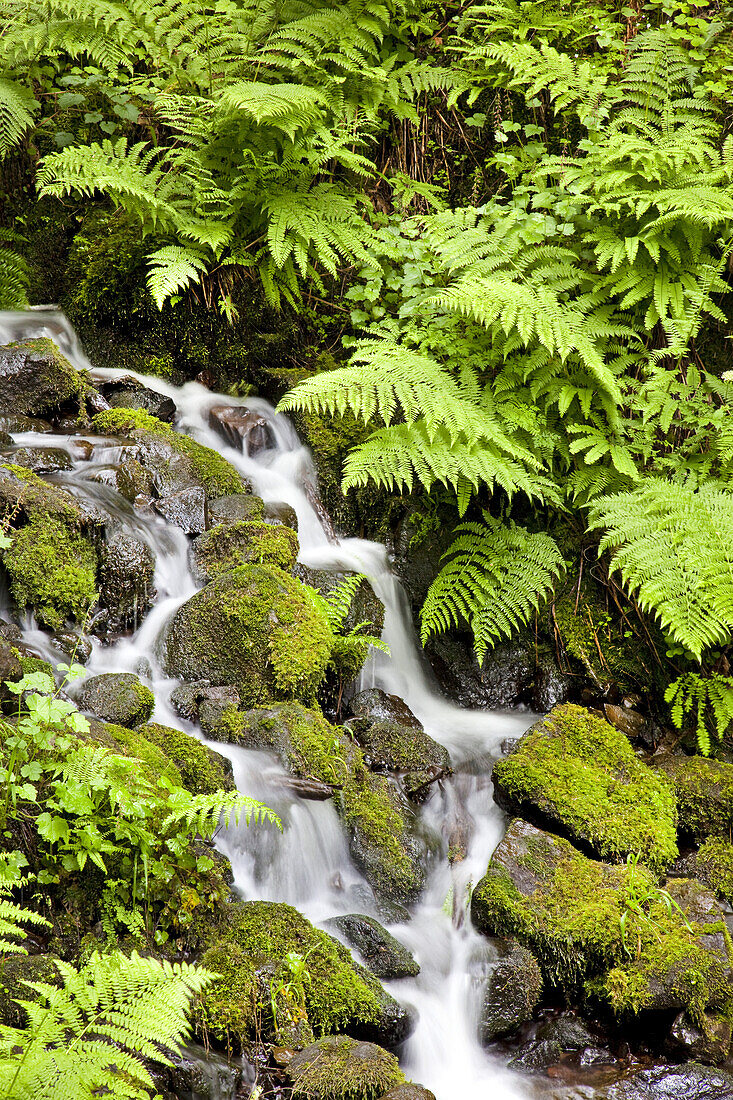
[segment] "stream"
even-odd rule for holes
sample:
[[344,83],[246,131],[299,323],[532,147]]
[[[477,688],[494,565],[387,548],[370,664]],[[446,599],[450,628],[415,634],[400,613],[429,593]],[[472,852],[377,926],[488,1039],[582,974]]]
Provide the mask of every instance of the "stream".
[[[364,573],[386,609],[383,636],[391,654],[373,653],[362,674],[363,687],[377,686],[404,699],[430,735],[449,749],[455,774],[434,789],[421,810],[426,828],[436,839],[427,886],[408,923],[388,924],[389,930],[413,952],[422,969],[418,977],[385,983],[391,995],[414,1010],[417,1025],[399,1055],[407,1075],[433,1091],[438,1100],[518,1100],[531,1094],[529,1083],[512,1075],[482,1048],[477,1037],[483,982],[494,955],[490,943],[473,930],[465,908],[470,884],[478,882],[503,831],[503,816],[493,801],[489,770],[503,739],[519,736],[532,722],[531,714],[464,710],[439,694],[415,636],[406,599],[381,544],[345,537],[334,538],[317,500],[317,478],[310,453],[299,440],[290,422],[263,399],[218,396],[194,381],[178,388],[151,376],[136,376],[149,388],[171,397],[179,410],[175,428],[219,452],[248,479],[265,502],[285,502],[298,513],[299,561],[310,568]],[[236,888],[243,898],[283,901],[298,907],[313,923],[363,908],[372,892],[351,860],[341,824],[330,802],[301,801],[280,782],[285,773],[269,755],[212,741],[212,748],[231,759],[238,789],[272,806],[283,819],[284,832],[266,828],[229,828],[216,841],[232,863]],[[74,469],[51,478],[103,508],[150,546],[156,557],[156,602],[136,631],[106,646],[94,638],[88,674],[130,671],[143,676],[156,695],[155,721],[203,735],[179,718],[167,700],[177,683],[164,675],[159,658],[160,639],[172,614],[198,588],[189,568],[187,536],[157,516],[141,514],[104,481],[104,470],[119,458],[119,446],[95,446],[92,460],[80,461],[70,435],[18,433],[12,439],[17,445],[62,447],[74,458]],[[23,313],[0,313],[0,344],[48,335],[76,367],[106,380],[133,373],[96,368],[88,362],[71,327],[60,312],[45,308]],[[244,405],[265,417],[276,444],[252,458],[225,443],[208,425],[208,410],[215,404]],[[450,825],[459,819],[469,827],[468,857],[450,865],[447,858]],[[60,654],[30,618],[22,622],[26,642],[56,664]]]

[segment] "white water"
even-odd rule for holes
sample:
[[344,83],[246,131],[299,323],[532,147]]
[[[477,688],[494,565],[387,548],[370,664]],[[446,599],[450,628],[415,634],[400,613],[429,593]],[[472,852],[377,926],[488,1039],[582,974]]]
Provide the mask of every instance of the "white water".
[[[487,1055],[477,1041],[477,1020],[490,946],[473,930],[464,910],[469,883],[477,883],[502,832],[502,818],[491,797],[491,787],[485,767],[461,770],[462,762],[497,753],[502,738],[519,735],[529,724],[529,716],[463,710],[437,694],[414,636],[404,594],[390,570],[384,546],[356,539],[330,539],[311,503],[315,476],[309,451],[301,445],[290,423],[263,400],[221,397],[192,382],[178,389],[158,379],[139,376],[146,386],[172,397],[179,411],[178,428],[221,453],[246,476],[266,502],[286,502],[297,511],[301,563],[332,571],[351,570],[365,573],[385,607],[384,637],[391,655],[376,654],[363,674],[365,684],[378,686],[403,698],[433,737],[448,748],[457,774],[434,791],[423,810],[424,826],[434,834],[439,851],[431,865],[428,886],[409,923],[389,927],[413,951],[422,968],[419,977],[388,983],[391,994],[416,1010],[417,1026],[400,1057],[408,1075],[434,1091],[438,1100],[520,1100],[530,1089]],[[268,830],[229,830],[220,845],[232,861],[237,886],[244,897],[288,901],[317,923],[334,914],[365,910],[372,893],[352,863],[338,818],[331,804],[299,801],[277,782],[284,774],[268,755],[217,744],[213,745],[231,759],[240,789],[271,804],[283,817],[284,835]],[[175,682],[164,678],[156,650],[169,616],[197,589],[189,570],[186,536],[160,519],[138,515],[115,491],[90,479],[118,456],[114,450],[98,449],[91,462],[76,461],[74,472],[57,478],[110,510],[150,545],[156,555],[157,602],[135,634],[106,647],[95,641],[88,672],[129,671],[147,674],[156,696],[156,721],[183,727],[167,701]],[[224,443],[208,426],[208,410],[215,404],[242,404],[265,416],[274,431],[276,447],[251,458]],[[0,344],[36,336],[50,336],[79,369],[92,369],[65,317],[51,308],[24,314],[0,313]],[[451,823],[459,819],[469,826],[468,858],[451,868],[446,857]],[[32,439],[33,444],[63,446],[76,458],[67,437],[41,435]],[[47,636],[28,623],[27,640],[51,655]],[[95,376],[109,378],[131,373],[94,368]],[[18,435],[14,441],[31,445],[31,437]]]

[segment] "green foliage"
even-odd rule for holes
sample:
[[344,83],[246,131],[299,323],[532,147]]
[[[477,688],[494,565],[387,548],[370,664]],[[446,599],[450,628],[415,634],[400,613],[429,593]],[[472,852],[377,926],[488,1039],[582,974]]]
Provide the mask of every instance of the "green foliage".
[[680,677],[669,685],[665,693],[665,700],[670,706],[670,716],[678,729],[683,729],[688,718],[696,717],[695,730],[699,752],[709,756],[711,750],[711,730],[721,741],[733,722],[733,679],[716,674],[706,677],[690,672]]
[[145,933],[159,943],[165,942],[174,928],[186,928],[196,909],[206,910],[215,900],[217,884],[209,875],[214,861],[197,851],[197,838],[211,838],[224,820],[267,821],[279,826],[276,815],[261,804],[235,791],[193,794],[173,781],[166,772],[156,775],[141,767],[139,759],[119,755],[91,739],[89,724],[69,700],[60,697],[53,679],[38,671],[5,686],[20,698],[16,725],[3,724],[0,775],[4,791],[3,825],[34,832],[33,869],[42,883],[69,885],[96,866],[107,877],[104,904],[108,914],[122,909],[142,913]]
[[331,650],[330,663],[336,670],[339,677],[339,689],[354,679],[360,672],[371,648],[389,654],[389,648],[385,642],[368,631],[374,625],[367,620],[357,623],[347,630],[347,621],[356,592],[364,584],[369,584],[364,574],[356,574],[346,578],[323,597],[325,614],[333,633],[333,642]]
[[13,310],[27,308],[28,304],[28,271],[27,264],[18,250],[20,241],[16,234],[6,229],[0,228],[0,310]]
[[191,1001],[213,978],[207,971],[184,963],[174,964],[117,952],[107,956],[94,954],[80,970],[60,960],[56,961],[61,986],[40,982],[27,983],[34,998],[19,1001],[28,1019],[25,1028],[0,1027],[0,1096],[7,1100],[91,1100],[103,1093],[122,1100],[149,1100],[154,1091],[154,1083],[144,1059],[170,1064],[170,1054],[177,1051],[190,1032],[187,1017]]
[[41,623],[54,629],[60,629],[67,617],[83,623],[97,598],[96,575],[97,557],[92,545],[80,534],[70,531],[62,522],[51,516],[33,516],[27,524],[13,533],[11,545],[3,551],[3,562],[10,578],[10,591],[19,608],[32,607]]
[[489,648],[500,638],[510,636],[518,627],[527,622],[540,603],[552,590],[552,586],[564,567],[563,557],[553,539],[542,533],[533,534],[520,527],[503,525],[485,512],[483,523],[464,523],[456,529],[457,537],[443,556],[444,565],[430,587],[421,612],[423,645],[432,634],[442,632],[465,621],[471,627],[477,659],[481,662]]

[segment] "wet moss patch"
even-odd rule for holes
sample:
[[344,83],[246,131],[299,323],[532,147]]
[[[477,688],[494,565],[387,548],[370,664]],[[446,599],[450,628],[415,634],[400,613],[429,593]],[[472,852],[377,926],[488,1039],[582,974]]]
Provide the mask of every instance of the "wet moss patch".
[[193,552],[197,570],[208,579],[212,579],[239,566],[252,563],[274,565],[288,572],[293,568],[299,549],[297,533],[288,527],[252,520],[218,525],[205,532],[196,540]]
[[515,753],[495,765],[493,776],[498,802],[510,811],[533,816],[573,839],[578,845],[597,857],[614,861],[635,853],[654,870],[663,870],[677,855],[675,798],[667,782],[637,758],[625,735],[601,718],[580,707],[568,704],[555,708],[547,718],[532,728],[522,739]]
[[680,755],[654,759],[661,774],[667,777],[675,793],[678,809],[680,830],[700,841],[709,836],[731,837],[733,833],[733,765],[701,756],[688,757]]
[[19,608],[33,607],[39,622],[54,630],[59,630],[67,619],[83,622],[97,598],[96,574],[97,560],[95,551],[87,540],[54,517],[34,515],[28,523],[13,534],[12,546],[3,553],[3,561],[9,576],[11,594]]

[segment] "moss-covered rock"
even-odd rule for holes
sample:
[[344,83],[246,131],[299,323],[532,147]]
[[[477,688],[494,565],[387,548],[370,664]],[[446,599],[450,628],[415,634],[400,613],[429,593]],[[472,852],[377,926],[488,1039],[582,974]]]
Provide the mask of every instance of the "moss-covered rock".
[[132,673],[109,673],[92,677],[84,681],[77,693],[76,700],[80,709],[91,713],[100,720],[113,723],[129,728],[141,725],[149,719],[155,706],[155,698],[153,692]]
[[637,853],[653,870],[663,870],[677,855],[675,798],[667,782],[637,758],[626,736],[603,719],[577,706],[564,704],[530,729],[511,756],[495,765],[493,775],[496,801],[504,808],[569,836],[580,848],[599,858],[615,860]]
[[478,884],[472,897],[472,918],[482,932],[515,936],[536,955],[547,981],[568,991],[584,983],[586,991],[608,1002],[617,1013],[635,1013],[645,1009],[683,1008],[697,1017],[708,1008],[728,1012],[733,1003],[733,973],[728,952],[729,939],[721,910],[712,894],[693,880],[672,880],[663,894],[650,871],[634,863],[618,867],[590,860],[562,839],[547,834],[522,821],[514,821],[491,859],[486,875]]
[[19,608],[31,607],[42,624],[57,631],[68,618],[82,623],[98,597],[96,582],[97,557],[93,546],[82,536],[51,515],[42,516],[34,514],[29,521],[12,535],[12,544],[3,554],[3,561],[9,577],[12,597]]
[[330,725],[320,713],[297,704],[283,704],[242,713],[232,706],[212,708],[217,720],[211,725],[207,720],[208,708],[204,702],[199,713],[207,735],[255,749],[275,751],[286,770],[299,777],[316,779],[336,787],[336,807],[348,828],[351,854],[369,882],[383,896],[399,900],[414,898],[422,887],[425,875],[423,866],[424,850],[413,833],[414,812],[394,783],[385,777],[372,774],[365,768],[362,751],[337,727]]
[[693,874],[703,882],[719,896],[723,898],[733,905],[733,846],[730,842],[719,837],[711,837],[705,840],[694,857],[694,869]]
[[292,1008],[300,1004],[315,1035],[345,1031],[392,1045],[406,1037],[410,1027],[408,1015],[382,988],[376,978],[353,962],[348,951],[325,933],[314,928],[297,910],[279,902],[249,902],[231,906],[224,917],[221,934],[202,955],[201,964],[220,976],[205,990],[195,1015],[197,1033],[237,1046],[251,1039],[276,1032],[284,1022],[272,1016],[272,998],[293,979],[288,962],[288,953],[295,953],[305,960],[307,976],[290,998]]
[[699,841],[710,836],[730,837],[733,833],[733,765],[701,756],[670,755],[655,758],[654,763],[661,773],[668,778],[676,797],[680,830]]
[[251,706],[276,698],[312,699],[324,675],[332,644],[332,633],[327,618],[312,591],[275,566],[252,564],[238,567],[213,581],[178,609],[169,626],[165,643],[167,668],[171,674],[189,680],[208,679],[217,684],[235,685],[244,703]]
[[86,510],[81,502],[69,492],[56,485],[46,481],[25,467],[3,462],[0,466],[0,504],[6,517],[12,520],[15,527],[24,519],[36,519],[53,518],[72,528],[80,529],[94,522],[95,517]]
[[298,1053],[288,1065],[287,1075],[292,1087],[292,1095],[307,1100],[377,1100],[387,1090],[404,1082],[405,1078],[395,1056],[371,1043],[360,1042],[347,1036],[327,1036]]
[[328,930],[333,929],[343,937],[349,945],[357,949],[369,970],[379,978],[385,980],[416,976],[420,971],[420,967],[409,950],[405,947],[373,918],[363,914],[347,914],[332,918],[326,923]]
[[177,786],[185,785],[183,778],[172,758],[152,739],[145,735],[142,729],[130,729],[114,723],[104,722],[91,719],[88,739],[100,743],[116,754],[134,758],[140,761],[147,778],[156,784],[162,777]]
[[218,499],[210,503],[210,515],[212,526],[234,524],[245,521],[263,521],[265,517],[265,507],[263,499],[251,493],[239,492]]
[[83,405],[87,384],[84,378],[61,353],[50,338],[41,338],[0,348],[0,410],[17,415],[41,416],[48,412],[56,414],[66,402],[73,401],[78,411]]
[[290,572],[295,562],[299,547],[297,534],[288,527],[252,520],[217,525],[199,536],[192,545],[192,555],[196,571],[204,581],[208,581],[239,566],[252,563],[278,566],[286,572]]
[[[102,435],[123,435],[137,444],[137,459],[154,474],[158,490],[176,491],[190,487],[193,481],[202,485],[211,499],[242,492],[247,486],[234,467],[215,451],[200,444],[188,436],[175,432],[170,425],[140,409],[112,408],[96,415],[92,422],[93,430]],[[172,481],[171,454],[184,462],[179,462],[179,470]]]
[[235,790],[231,762],[202,743],[191,735],[177,729],[153,723],[149,723],[139,728],[139,734],[161,750],[169,761],[173,762],[180,773],[182,784],[191,792],[197,794],[211,794],[218,790]]
[[34,1000],[34,992],[26,983],[38,982],[53,985],[60,985],[60,975],[54,958],[49,955],[7,955],[0,962],[0,1022],[4,1025],[17,1028],[27,1026],[27,1015],[18,1002]]

